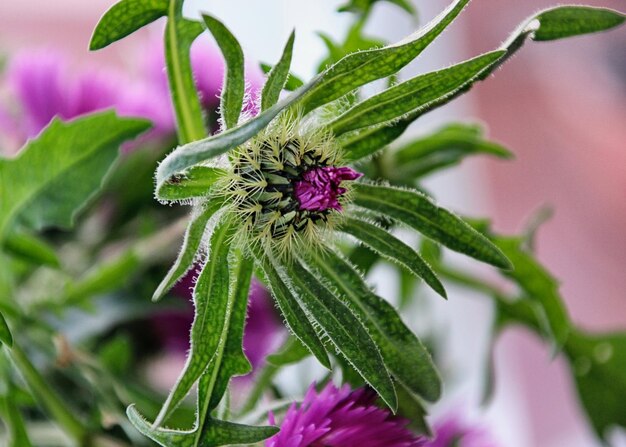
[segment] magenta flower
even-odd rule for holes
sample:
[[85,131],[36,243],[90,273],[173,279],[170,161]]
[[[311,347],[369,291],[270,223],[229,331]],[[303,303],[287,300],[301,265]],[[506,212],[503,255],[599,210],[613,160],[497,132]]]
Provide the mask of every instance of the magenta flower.
[[316,167],[305,172],[302,176],[302,180],[297,181],[294,188],[295,196],[299,203],[300,209],[316,211],[324,211],[328,209],[333,209],[341,211],[342,207],[337,198],[346,193],[346,189],[340,186],[342,181],[357,179],[363,175],[349,167],[343,167],[325,166],[323,167]]
[[[339,389],[329,382],[319,394],[313,384],[308,390],[303,401],[299,406],[294,403],[288,410],[280,426],[280,432],[266,441],[266,447],[418,447],[422,445],[423,440],[411,432],[407,427],[408,421],[394,416],[389,410],[373,405],[377,395],[372,391],[363,388],[352,391],[347,384]],[[277,423],[271,413],[269,417],[271,425]]]
[[450,415],[434,424],[433,431],[434,435],[433,439],[425,441],[419,446],[424,447],[496,447],[497,443],[493,440],[487,431],[480,427],[472,426],[463,421],[461,417],[454,415]]

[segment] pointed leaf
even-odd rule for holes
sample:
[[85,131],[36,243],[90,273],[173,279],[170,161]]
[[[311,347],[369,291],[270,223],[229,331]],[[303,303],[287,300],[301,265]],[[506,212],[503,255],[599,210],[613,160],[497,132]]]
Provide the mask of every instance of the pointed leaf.
[[417,179],[433,172],[459,164],[465,157],[476,154],[490,155],[504,159],[512,158],[512,153],[497,143],[487,140],[483,137],[481,128],[476,125],[452,124],[440,129],[429,135],[415,140],[403,146],[392,154],[395,167],[393,174],[395,178],[401,178],[409,180]]
[[165,295],[193,266],[197,256],[208,221],[217,211],[221,207],[222,202],[218,200],[211,200],[197,209],[192,217],[185,234],[182,247],[174,264],[170,269],[153,294],[152,300],[157,301]]
[[425,27],[414,34],[395,44],[383,48],[364,51],[350,54],[328,69],[321,76],[321,82],[307,93],[302,102],[303,110],[307,112],[341,97],[359,87],[371,82],[394,74],[414,59],[454,20],[470,0],[457,0]]
[[76,215],[100,188],[104,178],[117,156],[119,145],[126,140],[134,138],[149,128],[149,122],[142,120],[121,118],[108,111],[91,115],[66,123],[56,119],[34,140],[30,140],[24,149],[14,159],[0,159],[0,240],[4,239],[11,225],[18,220],[37,230],[49,226],[68,228],[73,224]]
[[340,230],[350,234],[386,258],[403,266],[417,276],[421,278],[434,290],[443,297],[447,298],[445,290],[439,279],[430,267],[415,250],[396,238],[388,232],[374,225],[359,219],[347,218],[341,224]]
[[110,8],[102,17],[94,30],[90,43],[89,49],[92,51],[101,49],[131,34],[142,27],[151,23],[161,17],[166,15],[169,2],[168,0],[121,0]]
[[194,81],[190,57],[190,47],[194,40],[205,30],[200,22],[184,19],[182,15],[183,0],[169,0],[167,24],[165,30],[165,51],[167,72],[170,92],[177,124],[177,130],[180,143],[187,143],[205,138],[207,134],[200,102]]
[[[303,86],[304,82],[297,76],[291,72],[290,72],[286,82],[283,87],[284,90],[292,92]],[[273,69],[272,65],[265,63],[260,63],[260,67],[263,73],[267,74]]]
[[311,273],[297,261],[295,261],[289,276],[298,290],[297,297],[306,308],[311,319],[315,321],[337,349],[363,378],[374,388],[386,404],[395,412],[397,405],[397,401],[394,387],[378,347],[361,321],[344,302],[327,288]]
[[160,425],[167,419],[186,396],[195,382],[200,378],[218,349],[225,322],[225,316],[228,312],[229,294],[229,268],[228,264],[229,242],[231,234],[231,226],[223,222],[214,232],[211,238],[209,250],[209,257],[200,274],[193,293],[195,312],[194,321],[192,325],[190,339],[190,349],[185,366],[162,408],[155,422],[156,427]]
[[400,221],[449,248],[500,268],[507,269],[511,267],[511,263],[499,248],[453,213],[434,204],[430,198],[416,191],[407,190],[391,187],[359,183],[354,185],[354,200],[355,204]]
[[4,344],[10,347],[13,345],[13,338],[10,330],[4,316],[0,312],[0,343]]
[[289,72],[291,64],[295,34],[293,30],[284,48],[283,52],[279,61],[271,70],[262,91],[261,102],[261,111],[265,110],[274,105],[278,102],[280,94],[284,87],[289,77]]
[[179,176],[172,177],[158,188],[156,192],[156,198],[161,201],[184,201],[199,197],[207,197],[214,183],[225,175],[225,171],[219,168],[206,166],[194,166]]
[[2,248],[9,254],[39,265],[44,265],[55,268],[60,267],[60,262],[53,248],[41,239],[24,233],[11,233],[6,240]]
[[226,67],[225,72],[223,86],[220,96],[220,110],[223,121],[226,128],[231,128],[237,126],[242,109],[245,90],[244,58],[243,51],[239,43],[235,37],[225,26],[222,22],[208,15],[202,15],[207,28],[214,37],[224,57]]
[[418,76],[412,79],[396,85],[359,103],[344,113],[329,124],[334,134],[338,136],[347,132],[362,128],[389,122],[425,107],[430,103],[453,93],[468,82],[475,78],[486,69],[499,61],[506,51],[500,50],[485,54],[462,63],[437,71]]
[[385,300],[373,293],[350,264],[331,250],[311,255],[308,263],[319,273],[319,277],[325,278],[340,295],[346,299],[349,306],[365,326],[381,351],[386,366],[394,378],[413,393],[431,401],[436,401],[441,395],[441,380],[429,353],[420,341],[404,323],[394,308]]
[[287,283],[283,281],[271,262],[263,256],[255,255],[261,266],[271,292],[282,314],[288,328],[294,335],[318,360],[325,367],[330,369],[330,362],[325,348],[319,337],[317,332],[310,322],[305,312],[295,298]]
[[372,155],[400,137],[412,122],[414,120],[404,119],[391,125],[373,126],[367,129],[345,135],[338,138],[338,142],[343,146],[343,159],[347,162],[354,162],[363,159]]
[[540,41],[554,40],[574,36],[603,31],[622,25],[626,20],[626,15],[614,10],[603,8],[595,8],[583,6],[562,6],[546,10],[538,14],[531,20],[535,19],[540,22],[540,26],[533,36],[533,40]]

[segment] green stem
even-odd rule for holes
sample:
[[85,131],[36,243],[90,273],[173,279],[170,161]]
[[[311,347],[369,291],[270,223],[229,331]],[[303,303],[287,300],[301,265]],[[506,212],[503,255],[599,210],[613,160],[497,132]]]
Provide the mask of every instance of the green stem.
[[33,365],[17,343],[14,342],[13,347],[8,350],[13,362],[22,375],[33,395],[50,414],[67,434],[77,441],[78,445],[85,445],[89,433],[87,429],[72,413],[65,405],[64,401],[51,389],[42,376]]

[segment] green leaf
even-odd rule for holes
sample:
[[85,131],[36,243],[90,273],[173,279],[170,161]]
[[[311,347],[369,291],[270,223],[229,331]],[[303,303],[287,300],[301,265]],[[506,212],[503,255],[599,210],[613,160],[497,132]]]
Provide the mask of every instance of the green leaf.
[[453,93],[480,74],[484,70],[497,63],[506,52],[499,50],[482,55],[462,63],[437,71],[421,75],[392,87],[359,103],[342,114],[329,124],[334,134],[338,136],[347,132],[391,121],[420,109],[437,100]]
[[13,384],[7,383],[8,392],[7,395],[0,396],[0,407],[2,410],[3,416],[3,421],[6,425],[8,430],[8,442],[7,447],[32,447],[32,444],[28,435],[28,431],[24,423],[24,420],[15,400],[15,397],[12,392],[14,388]]
[[328,35],[321,33],[318,34],[325,44],[329,54],[327,58],[322,61],[318,67],[318,72],[322,71],[327,67],[337,62],[346,56],[352,53],[364,50],[368,50],[384,46],[385,42],[378,39],[367,37],[363,35],[363,28],[366,22],[362,20],[357,20],[349,30],[345,40],[342,44],[335,43]]
[[606,441],[609,434],[609,429],[618,426],[626,429],[626,413],[624,409],[624,396],[626,396],[626,377],[624,373],[626,369],[626,332],[616,332],[600,334],[590,334],[580,331],[573,331],[567,343],[565,351],[569,359],[572,372],[581,402],[598,436]]
[[207,423],[199,441],[196,444],[196,430],[187,431],[156,428],[138,413],[134,405],[130,405],[127,409],[128,418],[140,432],[163,447],[214,447],[226,445],[255,444],[277,433],[278,427],[259,427],[249,426],[213,419]]
[[237,126],[243,105],[243,101],[245,90],[244,55],[243,51],[239,43],[235,37],[225,26],[222,22],[208,15],[202,15],[207,28],[214,37],[223,54],[226,66],[222,91],[220,97],[220,111],[226,128],[231,128]]
[[91,38],[89,49],[92,51],[101,49],[129,35],[142,27],[151,23],[161,17],[167,15],[168,0],[121,0],[110,8],[101,18],[96,27]]
[[321,283],[318,278],[301,265],[298,261],[294,261],[289,277],[297,288],[297,297],[307,310],[309,318],[315,322],[336,348],[355,369],[372,387],[395,413],[397,406],[397,401],[394,387],[378,347],[363,323],[344,302]]
[[397,43],[383,48],[364,51],[350,54],[322,73],[320,83],[309,91],[302,101],[302,106],[305,113],[341,97],[359,87],[371,82],[394,74],[414,59],[454,20],[470,0],[457,0],[438,16],[421,30]]
[[352,266],[332,251],[328,250],[311,256],[309,262],[321,278],[325,278],[333,288],[347,300],[349,306],[365,326],[379,348],[386,366],[395,379],[413,393],[421,396],[430,401],[436,401],[441,395],[441,380],[428,352],[419,340],[404,323],[394,308],[386,301],[372,292]]
[[203,25],[199,22],[184,19],[182,15],[183,0],[169,0],[167,24],[165,30],[165,51],[167,72],[171,96],[176,118],[179,141],[184,144],[204,138],[207,134],[200,102],[194,81],[190,58],[190,48],[192,43],[204,30]]
[[24,233],[11,233],[6,240],[2,248],[8,253],[12,255],[37,265],[43,265],[55,268],[60,267],[60,262],[53,248],[41,239]]
[[330,362],[326,350],[315,329],[311,324],[305,312],[293,295],[292,291],[288,285],[281,278],[276,269],[265,256],[255,253],[257,260],[261,266],[270,290],[282,314],[288,328],[294,335],[318,360],[325,367],[330,369]]
[[377,226],[361,220],[352,218],[346,218],[341,225],[340,230],[350,234],[386,258],[401,265],[410,271],[415,275],[421,278],[434,290],[443,297],[447,297],[445,289],[436,275],[430,267],[415,250],[396,238],[387,231],[382,229]]
[[157,199],[161,201],[183,201],[199,197],[204,197],[208,196],[211,188],[216,181],[225,175],[225,171],[219,168],[206,166],[194,166],[178,176],[174,176],[170,178],[157,189],[156,194]]
[[159,166],[156,173],[156,187],[157,191],[174,176],[181,175],[192,166],[222,154],[244,143],[265,128],[279,113],[292,105],[319,81],[315,79],[275,105],[246,122],[236,127],[232,128],[213,136],[181,146],[167,156]]
[[263,88],[261,98],[261,111],[265,110],[277,103],[281,92],[285,86],[290,75],[289,72],[291,64],[295,35],[295,31],[292,31],[282,53],[280,60],[269,72],[267,80]]
[[478,154],[485,154],[504,159],[512,158],[512,154],[506,149],[497,143],[484,139],[481,127],[477,125],[453,124],[444,127],[427,136],[415,140],[394,151],[392,157],[394,165],[392,173],[395,178],[413,180],[442,169],[457,165],[467,156]]
[[533,40],[540,41],[546,41],[608,30],[621,25],[626,21],[626,15],[614,10],[603,8],[595,8],[583,6],[561,6],[548,9],[538,14],[528,21],[537,20],[540,22],[540,27],[533,35]]
[[391,187],[357,183],[354,187],[354,204],[398,220],[413,228],[428,237],[451,249],[500,268],[507,269],[511,268],[511,264],[499,248],[453,213],[434,204],[430,198],[420,192]]
[[338,142],[342,145],[343,149],[342,157],[348,163],[357,161],[369,156],[391,143],[401,136],[413,120],[403,119],[392,125],[375,126],[345,135],[338,138]]
[[73,224],[76,215],[100,188],[103,180],[117,156],[119,145],[126,140],[134,138],[149,128],[149,123],[142,120],[122,118],[109,111],[88,116],[66,123],[56,119],[35,139],[30,141],[14,159],[0,159],[0,240],[4,240],[11,226],[18,220],[30,227],[36,229],[52,226],[68,228]]
[[190,349],[185,366],[156,419],[154,426],[159,426],[167,419],[186,396],[193,385],[203,374],[217,350],[219,345],[225,323],[225,317],[228,311],[229,299],[229,267],[228,263],[229,243],[232,234],[230,224],[222,223],[214,232],[211,238],[209,252],[209,257],[200,274],[193,293],[195,312],[194,321],[192,325],[190,339]]
[[341,6],[338,10],[340,12],[351,12],[363,14],[367,14],[371,9],[376,2],[381,1],[386,1],[396,5],[404,10],[408,13],[415,16],[417,12],[411,3],[407,0],[349,0],[345,5]]
[[[283,89],[291,92],[296,90],[304,85],[304,83],[299,77],[294,74],[290,72],[286,82]],[[264,74],[268,74],[272,70],[273,66],[269,64],[265,63],[260,63],[260,67]]]
[[192,216],[184,237],[183,244],[176,260],[153,294],[152,301],[157,301],[163,297],[193,266],[197,256],[208,221],[217,211],[221,207],[222,202],[218,200],[211,200],[197,209]]
[[0,312],[0,342],[10,347],[13,345],[13,338],[10,330],[4,316]]
[[517,238],[498,237],[493,239],[496,244],[516,267],[512,270],[502,273],[516,282],[529,298],[539,303],[545,315],[544,330],[553,337],[556,349],[562,348],[570,333],[570,323],[564,303],[558,291],[559,286],[557,282],[542,265],[535,260],[534,256],[523,249],[521,240]]

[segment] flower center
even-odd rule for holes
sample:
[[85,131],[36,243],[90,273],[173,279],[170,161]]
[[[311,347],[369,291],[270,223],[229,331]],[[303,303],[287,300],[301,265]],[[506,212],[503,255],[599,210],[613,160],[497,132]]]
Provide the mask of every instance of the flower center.
[[345,180],[355,180],[363,175],[349,167],[345,167],[323,166],[324,167],[315,167],[306,171],[302,175],[302,179],[295,183],[294,192],[295,196],[299,203],[301,210],[320,211],[325,211],[331,208],[342,212],[342,207],[337,199],[346,192],[346,189],[340,186],[341,182]]

